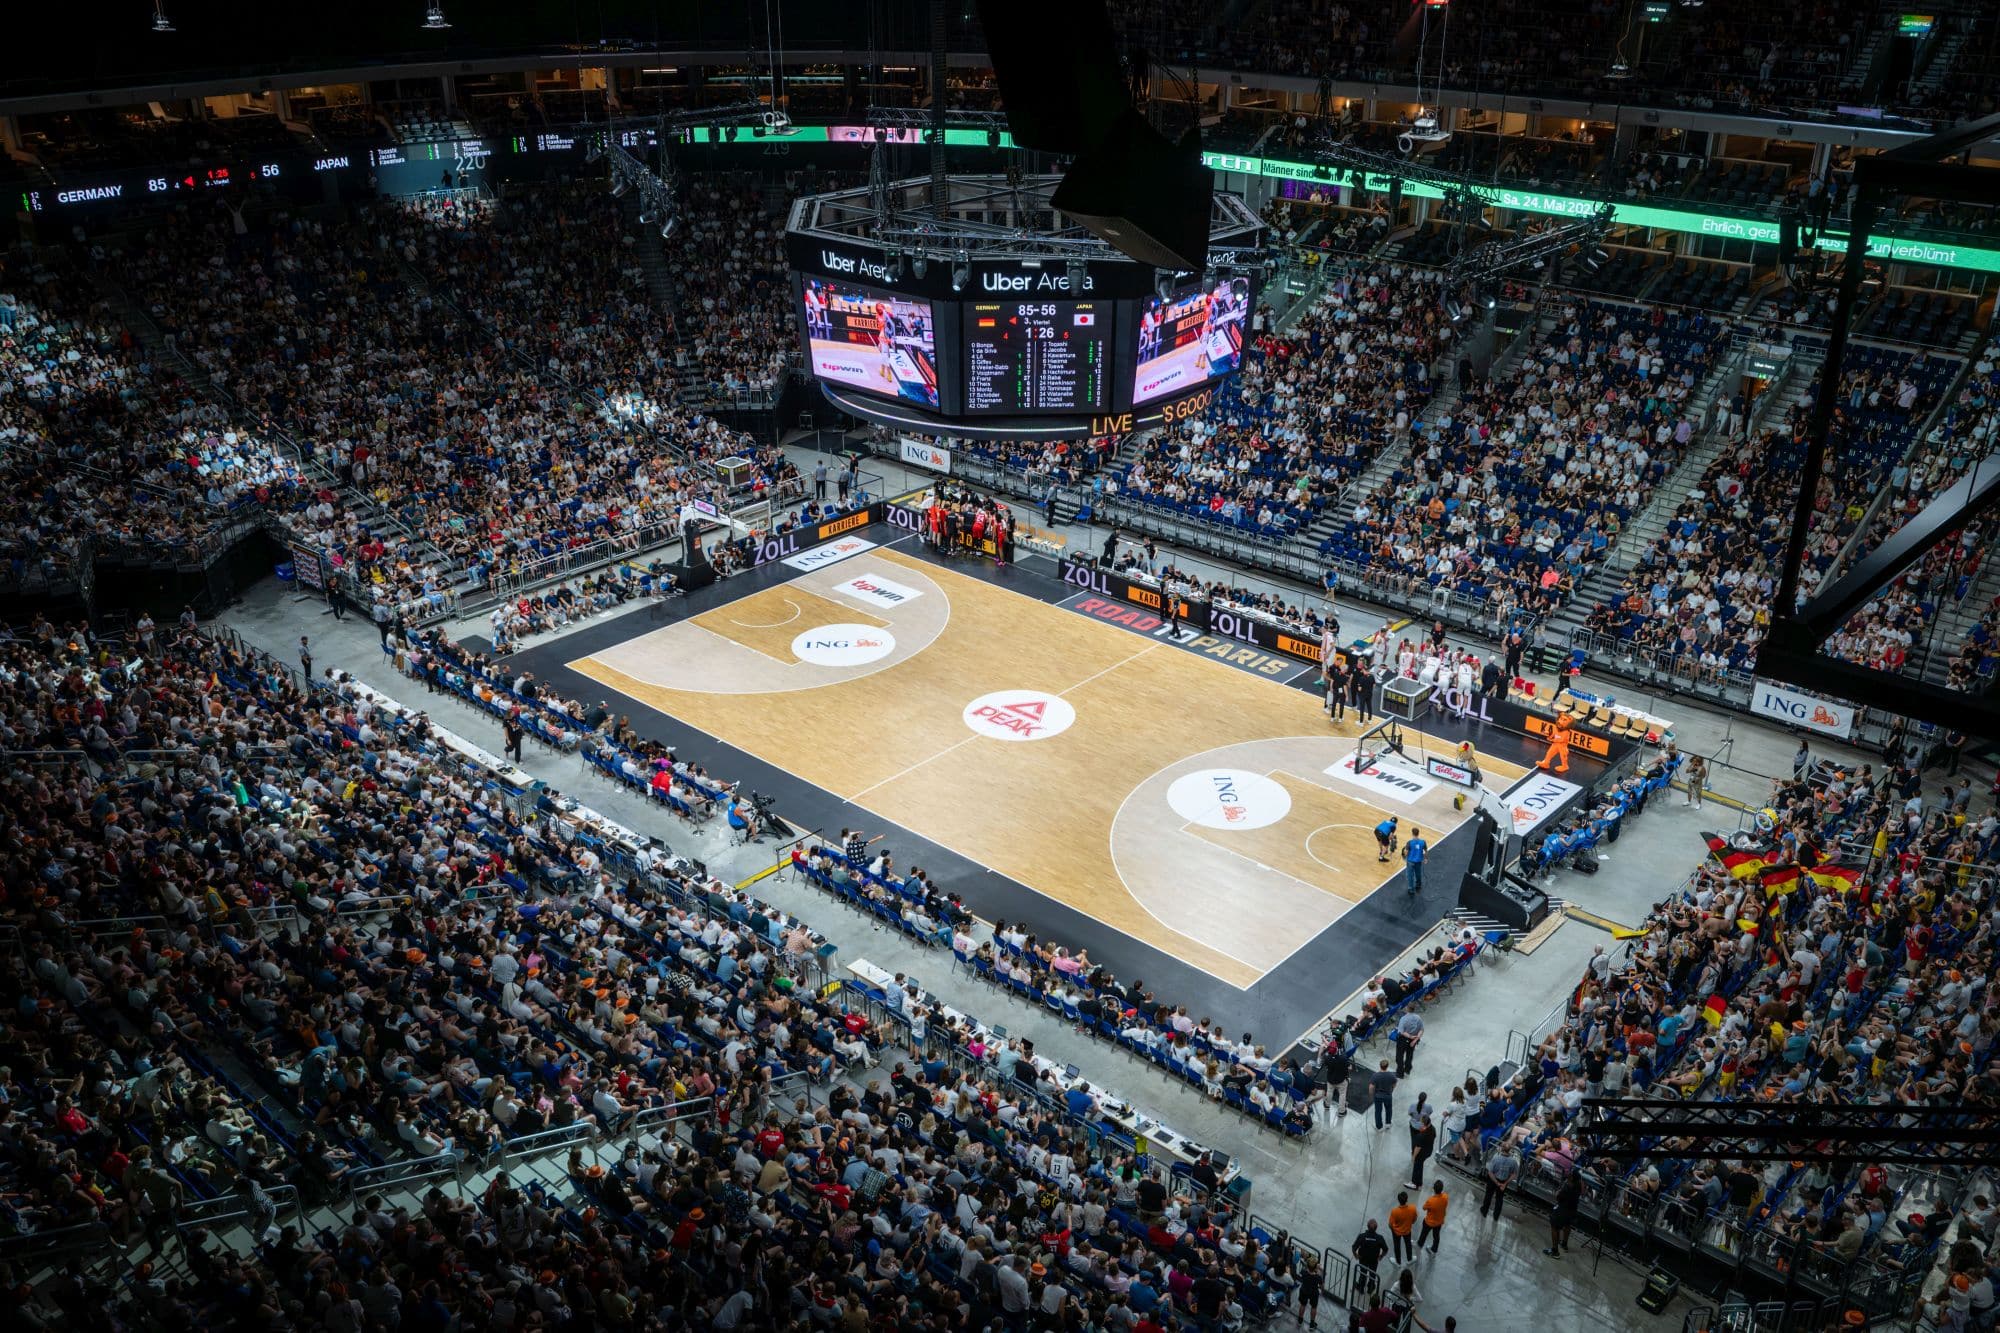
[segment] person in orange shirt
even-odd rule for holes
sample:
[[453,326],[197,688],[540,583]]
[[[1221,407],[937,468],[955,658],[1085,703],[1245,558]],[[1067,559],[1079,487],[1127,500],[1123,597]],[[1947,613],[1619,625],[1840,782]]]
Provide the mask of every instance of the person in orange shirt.
[[1418,1215],[1418,1208],[1410,1202],[1409,1193],[1399,1192],[1397,1205],[1387,1214],[1392,1241],[1392,1258],[1398,1263],[1414,1261],[1415,1247],[1412,1234],[1415,1228]]
[[1421,1250],[1425,1241],[1429,1241],[1431,1252],[1436,1255],[1440,1243],[1438,1238],[1448,1210],[1449,1198],[1441,1179],[1434,1183],[1432,1194],[1424,1199],[1422,1206],[1423,1221],[1422,1229],[1417,1238],[1415,1248]]

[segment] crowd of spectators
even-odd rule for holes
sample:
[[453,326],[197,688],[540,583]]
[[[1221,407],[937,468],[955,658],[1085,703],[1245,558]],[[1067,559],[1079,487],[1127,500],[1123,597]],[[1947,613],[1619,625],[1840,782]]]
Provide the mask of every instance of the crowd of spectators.
[[[1611,598],[1593,608],[1586,623],[1591,630],[1648,653],[1670,670],[1709,680],[1749,671],[1769,617],[1805,449],[1806,423],[1821,369],[1781,426],[1732,438]],[[1956,366],[1937,358],[1865,346],[1856,348],[1841,376],[1840,400],[1816,506],[1819,519],[1809,534],[1800,591],[1808,596],[1846,547],[1875,491],[1891,479]],[[1882,604],[1878,616],[1854,635],[1853,648],[1865,658],[1902,660],[1890,649],[1908,630],[1905,594]]]
[[799,355],[795,318],[789,308],[788,262],[784,251],[782,221],[769,216],[761,189],[753,179],[704,175],[690,179],[683,194],[679,228],[666,244],[666,261],[678,285],[673,362],[681,377],[725,395],[774,393]]
[[1697,427],[1686,405],[1726,337],[1726,326],[1704,315],[1573,299],[1557,311],[1553,327],[1505,382],[1476,385],[1414,445],[1410,459],[1359,505],[1345,528],[1322,543],[1322,552],[1394,583],[1404,595],[1457,595],[1540,617],[1553,610],[1607,553],[1622,529],[1685,454]]
[[303,478],[294,462],[265,438],[235,427],[218,408],[191,395],[170,369],[155,366],[103,298],[93,297],[78,258],[56,251],[0,258],[0,474],[7,484],[7,549],[13,577],[50,579],[69,569],[82,540],[186,560],[242,506],[293,503]]
[[[164,630],[143,621],[128,644],[44,624],[0,646],[9,753],[75,744],[89,760],[10,765],[0,784],[31,837],[8,852],[7,911],[25,946],[6,963],[28,1005],[8,1037],[4,1219],[12,1235],[102,1225],[106,1238],[151,1258],[129,1289],[105,1293],[74,1268],[24,1298],[23,1314],[38,1322],[129,1297],[193,1323],[256,1320],[309,1328],[566,1318],[587,1309],[611,1324],[705,1327],[889,1319],[899,1327],[958,1327],[971,1320],[1137,1323],[1169,1313],[1231,1328],[1285,1306],[1320,1277],[1288,1235],[1251,1229],[1206,1160],[1176,1176],[1087,1130],[1101,1105],[1061,1068],[957,1013],[892,1025],[802,987],[816,941],[799,923],[668,858],[613,848],[601,826],[513,789],[429,723],[330,672],[310,689],[273,662],[182,626]],[[475,1196],[370,1190],[376,1167],[470,1162],[539,1144],[569,1155],[556,1187],[500,1172]],[[247,1251],[176,1226],[189,1204],[230,1203],[251,1234]],[[279,1207],[286,1186],[311,1203],[345,1198],[342,1224],[303,1232]],[[547,699],[529,680],[514,681],[514,699]]]
[[1638,1162],[1589,1157],[1571,1136],[1581,1099],[1600,1096],[1760,1102],[1787,1099],[1898,1111],[1988,1101],[2000,1088],[1993,1058],[2000,1004],[1990,989],[2000,918],[1985,882],[2000,848],[2000,812],[1978,813],[1965,779],[1926,791],[1920,748],[1893,744],[1880,770],[1801,761],[1796,778],[1773,783],[1769,832],[1709,837],[1713,857],[1650,913],[1627,951],[1595,950],[1559,1028],[1540,1037],[1523,1066],[1482,1093],[1502,1104],[1459,1149],[1475,1174],[1549,1195],[1574,1174],[1618,1216],[1836,1286],[1856,1263],[1918,1280],[1947,1240],[1944,1287],[1936,1314],[1958,1309],[1957,1329],[1991,1321],[1995,1233],[1989,1178],[1949,1182],[1919,1168],[1739,1161],[1670,1139]]
[[712,491],[692,461],[739,450],[739,435],[673,399],[665,331],[633,288],[611,199],[554,186],[532,206],[445,195],[374,205],[330,222],[282,214],[240,232],[225,210],[173,212],[118,261],[126,285],[253,420],[289,425],[314,457],[350,488],[322,490],[293,520],[300,533],[401,611],[449,603],[461,589],[521,581],[592,554],[633,549],[674,524],[684,501]]
[[[1504,87],[1522,93],[1564,93],[1707,110],[1774,111],[1810,107],[1829,111],[1858,97],[1856,58],[1882,16],[1861,0],[1821,0],[1802,11],[1768,3],[1722,7],[1681,6],[1659,27],[1621,9],[1564,0],[1458,15],[1448,28],[1442,15],[1417,15],[1384,0],[1354,0],[1329,7],[1303,5],[1297,0],[1265,0],[1225,23],[1214,18],[1195,32],[1183,31],[1184,59],[1218,67],[1368,83],[1412,78],[1418,53],[1426,55],[1424,77],[1454,88]],[[1896,109],[1915,115],[1942,115],[1991,101],[1991,86],[1973,71],[1935,95],[1913,83],[1888,95]]]
[[1209,411],[1160,432],[1107,488],[1118,497],[1209,523],[1279,538],[1298,532],[1362,471],[1380,449],[1405,436],[1431,395],[1431,367],[1452,341],[1451,326],[1442,309],[1441,274],[1433,271],[1356,263],[1329,280],[1320,299],[1287,333],[1262,332],[1248,345],[1241,370],[1222,389]]

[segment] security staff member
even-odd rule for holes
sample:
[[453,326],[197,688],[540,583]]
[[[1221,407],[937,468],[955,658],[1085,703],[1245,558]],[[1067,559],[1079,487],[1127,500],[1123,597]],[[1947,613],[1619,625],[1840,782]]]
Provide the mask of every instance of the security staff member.
[[1331,719],[1336,721],[1344,719],[1350,687],[1350,672],[1343,654],[1335,654],[1328,657],[1322,671],[1326,707]]

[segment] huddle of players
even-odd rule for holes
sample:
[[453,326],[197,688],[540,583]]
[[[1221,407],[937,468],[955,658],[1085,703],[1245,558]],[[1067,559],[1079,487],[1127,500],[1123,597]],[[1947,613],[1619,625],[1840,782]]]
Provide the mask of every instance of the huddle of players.
[[980,554],[984,543],[992,541],[998,564],[1013,564],[1016,521],[1007,505],[996,500],[941,488],[932,492],[924,508],[925,524],[923,539],[927,545],[944,554]]

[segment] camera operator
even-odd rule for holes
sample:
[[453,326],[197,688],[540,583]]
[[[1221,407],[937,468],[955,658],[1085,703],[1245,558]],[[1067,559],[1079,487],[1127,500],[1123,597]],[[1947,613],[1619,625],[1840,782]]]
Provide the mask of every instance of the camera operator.
[[761,836],[759,817],[754,805],[745,802],[737,794],[731,793],[726,813],[727,822],[732,829],[742,829],[745,842],[758,840]]

